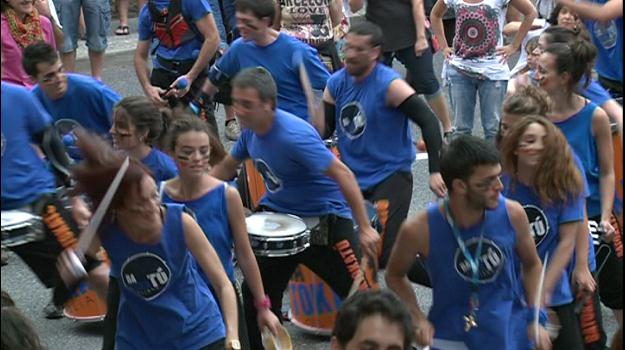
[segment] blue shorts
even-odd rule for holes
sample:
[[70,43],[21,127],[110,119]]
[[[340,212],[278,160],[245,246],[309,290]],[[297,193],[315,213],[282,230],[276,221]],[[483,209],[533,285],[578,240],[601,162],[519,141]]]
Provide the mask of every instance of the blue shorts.
[[64,39],[63,46],[59,45],[61,53],[69,53],[76,50],[79,36],[79,23],[80,9],[82,6],[86,27],[86,34],[87,40],[86,44],[90,51],[99,52],[103,52],[107,47],[107,35],[110,29],[111,17],[111,13],[109,0],[53,0],[55,6],[58,12],[60,22],[63,28]]

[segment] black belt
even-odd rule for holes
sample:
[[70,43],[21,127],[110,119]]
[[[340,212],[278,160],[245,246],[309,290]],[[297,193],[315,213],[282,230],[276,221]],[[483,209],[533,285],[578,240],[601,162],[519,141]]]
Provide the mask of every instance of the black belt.
[[193,66],[196,60],[197,59],[177,60],[172,60],[164,58],[160,55],[156,55],[157,62],[163,67],[161,68],[171,71],[176,72],[180,74],[186,74]]

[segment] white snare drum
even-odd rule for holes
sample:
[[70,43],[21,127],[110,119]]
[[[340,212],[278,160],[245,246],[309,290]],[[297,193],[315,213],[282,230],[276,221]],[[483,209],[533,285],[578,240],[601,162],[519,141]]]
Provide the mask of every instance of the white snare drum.
[[1,245],[3,248],[16,246],[28,243],[42,239],[45,234],[41,218],[25,211],[15,210],[1,211]]
[[268,212],[258,212],[246,218],[247,229],[252,248],[255,254],[259,256],[274,257],[279,257],[295,255],[309,247],[310,243],[310,232],[307,228],[306,223],[299,217],[293,215]]

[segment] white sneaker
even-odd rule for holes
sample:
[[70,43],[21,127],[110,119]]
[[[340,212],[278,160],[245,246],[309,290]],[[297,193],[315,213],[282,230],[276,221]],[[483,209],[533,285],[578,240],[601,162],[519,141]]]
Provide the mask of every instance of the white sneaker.
[[226,138],[231,141],[235,141],[239,138],[241,131],[239,123],[236,119],[236,118],[226,122],[224,133]]

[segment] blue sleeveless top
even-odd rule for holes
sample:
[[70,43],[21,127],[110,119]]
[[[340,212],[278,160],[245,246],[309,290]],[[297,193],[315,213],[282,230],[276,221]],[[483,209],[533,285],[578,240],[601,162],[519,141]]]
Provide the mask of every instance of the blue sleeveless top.
[[100,236],[103,244],[110,258],[112,267],[120,277],[119,282],[121,296],[117,321],[116,349],[200,349],[224,337],[225,329],[220,311],[215,300],[192,262],[193,258],[186,246],[182,223],[183,205],[165,204],[166,212],[160,241],[154,245],[138,244],[131,240],[114,223],[104,228]]
[[464,316],[470,312],[469,302],[471,291],[471,268],[460,249],[449,224],[438,205],[431,205],[427,211],[429,230],[429,252],[426,263],[432,283],[433,301],[428,317],[435,327],[435,339],[462,342],[470,349],[490,349],[507,350],[516,349],[520,337],[528,338],[525,333],[517,334],[518,323],[513,320],[525,319],[526,311],[514,307],[515,303],[519,302],[520,296],[516,287],[520,278],[516,269],[518,257],[515,251],[516,239],[515,232],[508,216],[504,197],[500,195],[498,207],[492,210],[486,210],[485,221],[469,229],[459,230],[467,248],[473,255],[476,251],[482,230],[484,230],[479,269],[480,280],[479,289],[479,309],[476,313],[477,327],[468,332],[464,331]]
[[393,80],[400,78],[397,72],[379,62],[372,72],[362,82],[356,82],[354,78],[350,76],[344,68],[333,74],[328,81],[327,86],[328,90],[335,100],[336,108],[336,131],[338,138],[338,146],[342,161],[354,172],[360,188],[366,190],[376,185],[398,171],[411,171],[411,165],[416,156],[416,151],[413,145],[409,122],[405,114],[393,107],[387,106],[385,102],[388,89]]
[[[199,198],[189,201],[182,202],[174,200],[163,190],[162,199],[163,203],[178,203],[183,204],[194,212],[197,221],[209,241],[216,251],[228,276],[231,281],[235,280],[232,258],[233,238],[229,223],[227,207],[226,190],[227,185],[225,183],[211,190]],[[207,284],[210,284],[205,274],[201,274]],[[200,267],[194,259],[194,262],[199,271],[202,271]]]
[[587,182],[590,195],[587,200],[587,211],[589,219],[595,216],[601,215],[601,207],[599,181],[600,174],[597,147],[592,131],[592,116],[598,105],[590,102],[578,112],[564,121],[553,123],[560,128],[572,148],[581,161]]

